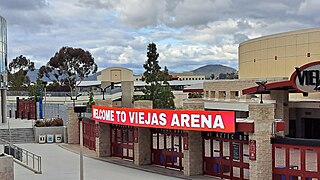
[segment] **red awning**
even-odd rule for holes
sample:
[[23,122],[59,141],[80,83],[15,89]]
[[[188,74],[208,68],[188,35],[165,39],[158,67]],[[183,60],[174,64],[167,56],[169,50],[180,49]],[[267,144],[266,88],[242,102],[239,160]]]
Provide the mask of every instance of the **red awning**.
[[284,80],[286,81],[273,82],[265,84],[266,89],[265,91],[263,86],[256,86],[245,89],[242,90],[242,94],[269,94],[270,92],[270,90],[289,90],[290,93],[301,93],[301,91],[297,89],[293,86],[291,81],[289,80]]

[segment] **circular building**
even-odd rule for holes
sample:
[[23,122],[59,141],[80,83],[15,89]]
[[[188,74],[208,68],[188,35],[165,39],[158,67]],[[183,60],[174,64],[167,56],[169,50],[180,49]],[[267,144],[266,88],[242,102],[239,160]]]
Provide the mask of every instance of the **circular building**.
[[239,46],[239,79],[250,78],[289,78],[295,69],[295,68],[308,63],[316,61],[320,59],[320,28],[314,28],[312,29],[308,29],[288,32],[271,35],[249,40],[241,43]]

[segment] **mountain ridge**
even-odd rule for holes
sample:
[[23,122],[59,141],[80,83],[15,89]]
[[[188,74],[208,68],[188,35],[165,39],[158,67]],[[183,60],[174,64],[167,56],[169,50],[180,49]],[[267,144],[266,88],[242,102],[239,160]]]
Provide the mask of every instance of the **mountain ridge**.
[[[219,64],[208,64],[210,65],[205,65],[193,70],[187,72],[191,72],[196,75],[205,75],[206,80],[207,79],[210,79],[212,73],[213,75],[214,73],[215,77],[218,77],[220,73],[225,73],[223,74],[237,72],[237,70],[231,67]],[[29,76],[31,82],[36,82],[37,76],[39,69],[35,69],[34,71],[30,71],[26,74]],[[97,76],[101,75],[101,71],[98,72],[85,78],[84,81],[95,81],[97,80]],[[48,78],[44,76],[42,79],[45,81],[50,81]],[[180,73],[176,73],[174,74],[178,74]]]

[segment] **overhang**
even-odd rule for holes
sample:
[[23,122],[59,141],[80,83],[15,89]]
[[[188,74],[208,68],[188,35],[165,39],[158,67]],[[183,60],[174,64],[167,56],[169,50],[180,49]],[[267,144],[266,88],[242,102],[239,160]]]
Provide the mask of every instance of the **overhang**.
[[293,84],[292,86],[292,81],[288,80],[284,80],[286,81],[282,81],[267,83],[266,82],[265,87],[261,86],[255,86],[248,88],[242,90],[242,94],[270,94],[270,91],[273,90],[289,90],[290,93],[301,93],[301,91],[295,88]]

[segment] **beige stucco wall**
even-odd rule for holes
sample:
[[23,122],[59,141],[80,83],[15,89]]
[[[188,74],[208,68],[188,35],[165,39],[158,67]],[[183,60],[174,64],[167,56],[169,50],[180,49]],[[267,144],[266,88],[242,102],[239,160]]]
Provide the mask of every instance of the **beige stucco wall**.
[[125,68],[117,67],[113,67],[111,68],[107,68],[101,71],[101,76],[100,74],[97,78],[97,80],[104,82],[104,81],[111,82],[131,81],[133,81],[133,71],[129,69]]
[[[255,78],[290,77],[294,71],[295,67],[299,67],[304,64],[320,60],[320,28],[316,28],[312,29],[309,29],[289,32],[267,36],[246,41],[239,45],[239,79],[248,78]],[[307,57],[307,53],[310,53],[310,57]]]

